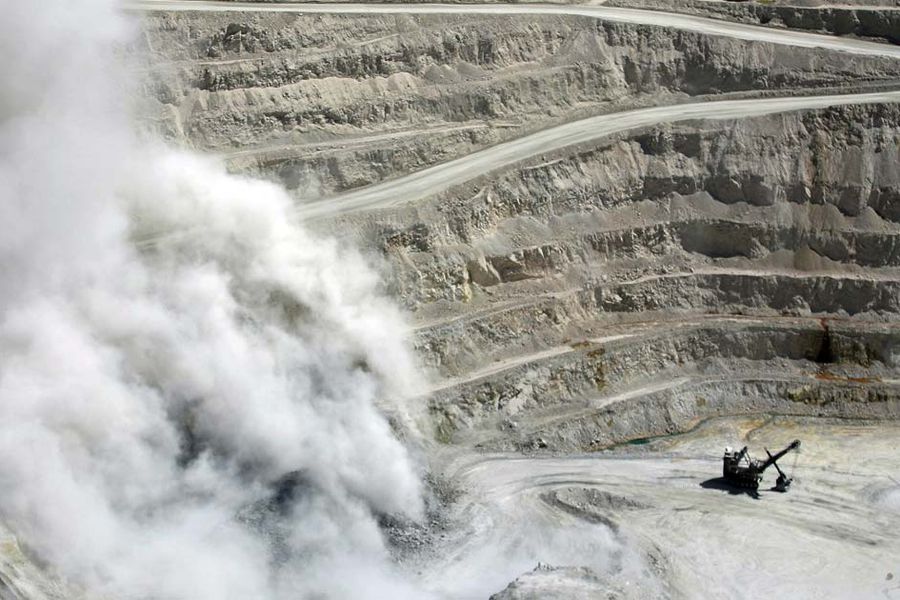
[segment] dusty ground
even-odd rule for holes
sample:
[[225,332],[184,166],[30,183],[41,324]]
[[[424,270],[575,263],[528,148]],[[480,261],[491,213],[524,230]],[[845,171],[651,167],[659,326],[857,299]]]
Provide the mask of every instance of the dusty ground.
[[[809,597],[846,598],[900,597],[900,541],[895,531],[900,523],[900,427],[895,423],[862,423],[760,418],[756,419],[714,419],[685,434],[589,456],[526,458],[518,456],[457,456],[449,469],[468,492],[458,507],[468,524],[464,538],[427,580],[454,598],[483,598],[504,588],[504,583],[542,564],[496,598],[709,598]],[[770,490],[777,473],[768,471],[757,497],[723,487],[720,481],[722,445],[749,446],[756,455],[785,445],[796,437],[803,441],[799,455],[782,458],[781,466],[796,479],[787,495]]]

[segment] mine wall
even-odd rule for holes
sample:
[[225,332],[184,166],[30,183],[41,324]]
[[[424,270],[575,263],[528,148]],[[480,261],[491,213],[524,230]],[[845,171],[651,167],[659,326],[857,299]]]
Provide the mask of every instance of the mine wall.
[[[633,439],[681,431],[712,415],[773,413],[855,418],[896,418],[900,297],[900,107],[891,103],[799,111],[735,120],[701,120],[636,129],[524,159],[510,167],[473,178],[435,196],[402,198],[395,206],[320,218],[314,226],[372,252],[385,277],[385,288],[410,312],[412,340],[433,384],[424,397],[437,441],[528,452],[593,450]],[[287,186],[301,203],[388,180],[536,131],[589,116],[644,106],[725,98],[855,91],[889,86],[897,80],[900,67],[894,60],[730,39],[578,17],[150,13],[145,16],[145,47],[136,49],[135,60],[146,61],[147,125],[175,143],[218,153],[233,171],[272,179]],[[832,30],[840,8],[799,27]],[[787,24],[788,8],[753,4],[753,11],[772,11]],[[861,35],[881,35],[873,24]]]
[[539,16],[343,16],[325,15],[152,13],[145,18],[147,47],[140,50],[147,61],[145,112],[155,115],[151,126],[176,142],[225,154],[236,171],[259,174],[277,180],[302,197],[338,192],[414,171],[541,128],[590,114],[695,97],[733,93],[783,93],[800,88],[838,88],[847,90],[897,81],[900,65],[888,58],[856,56],[666,30],[658,27],[604,22],[585,17]]

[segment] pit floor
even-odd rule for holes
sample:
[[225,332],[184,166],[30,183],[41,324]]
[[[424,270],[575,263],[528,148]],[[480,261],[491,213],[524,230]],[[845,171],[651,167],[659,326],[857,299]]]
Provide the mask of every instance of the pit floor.
[[[458,528],[434,559],[419,569],[425,586],[443,597],[486,598],[540,563],[558,566],[589,566],[598,577],[584,584],[585,597],[657,598],[900,598],[900,424],[779,418],[713,418],[688,433],[588,456],[541,458],[457,455],[445,470],[466,492],[453,509]],[[785,456],[778,464],[795,480],[788,494],[770,490],[778,473],[769,468],[757,495],[726,487],[719,479],[724,446],[749,446],[752,456],[764,457],[764,446],[775,452],[797,437],[803,442],[799,454]],[[552,500],[559,494],[584,500],[561,506]],[[544,598],[574,596],[547,588]]]

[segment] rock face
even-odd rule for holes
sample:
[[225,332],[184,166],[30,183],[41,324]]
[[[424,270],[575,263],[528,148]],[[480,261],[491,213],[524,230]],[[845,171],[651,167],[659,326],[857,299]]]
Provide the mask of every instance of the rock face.
[[225,154],[235,170],[274,177],[303,197],[336,192],[390,178],[581,115],[676,101],[689,96],[817,88],[895,80],[900,69],[896,61],[668,31],[658,27],[608,23],[585,17],[473,15],[443,16],[332,16],[242,12],[238,13],[150,13],[146,18],[146,113],[154,115],[151,125],[176,141]]
[[[413,314],[415,343],[435,378],[428,400],[437,440],[495,449],[582,451],[683,429],[707,416],[763,412],[848,417],[898,417],[900,274],[900,107],[872,103],[725,121],[695,121],[635,130],[526,159],[431,197],[414,198],[392,207],[319,219],[316,225],[378,251],[390,291]],[[899,62],[564,16],[338,16],[244,13],[151,13],[145,16],[147,123],[179,143],[222,153],[234,170],[279,179],[301,199],[327,196],[406,174],[536,130],[593,114],[701,98],[846,91],[897,80]],[[808,28],[831,30],[837,7]],[[788,25],[787,7],[772,7]]]
[[[441,440],[475,429],[495,432],[478,442],[493,447],[592,449],[626,439],[675,431],[701,416],[760,411],[840,415],[897,415],[896,387],[890,381],[896,368],[897,267],[893,250],[898,224],[891,213],[897,182],[898,109],[894,106],[872,106],[789,114],[715,125],[677,126],[643,132],[500,173],[489,181],[385,214],[350,215],[339,220],[338,229],[366,231],[391,260],[395,293],[416,314],[421,355],[445,378],[430,399]],[[398,241],[397,221],[417,232],[406,246]]]

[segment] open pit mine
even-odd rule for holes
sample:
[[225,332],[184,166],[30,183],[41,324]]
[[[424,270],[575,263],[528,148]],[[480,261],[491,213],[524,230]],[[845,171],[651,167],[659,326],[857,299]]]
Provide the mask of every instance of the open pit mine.
[[9,243],[0,241],[0,599],[491,599],[900,598],[900,5],[884,0],[600,0],[583,3],[319,3],[176,0],[93,1],[83,13],[55,0],[17,8],[4,25],[9,89],[0,93],[0,197]]

